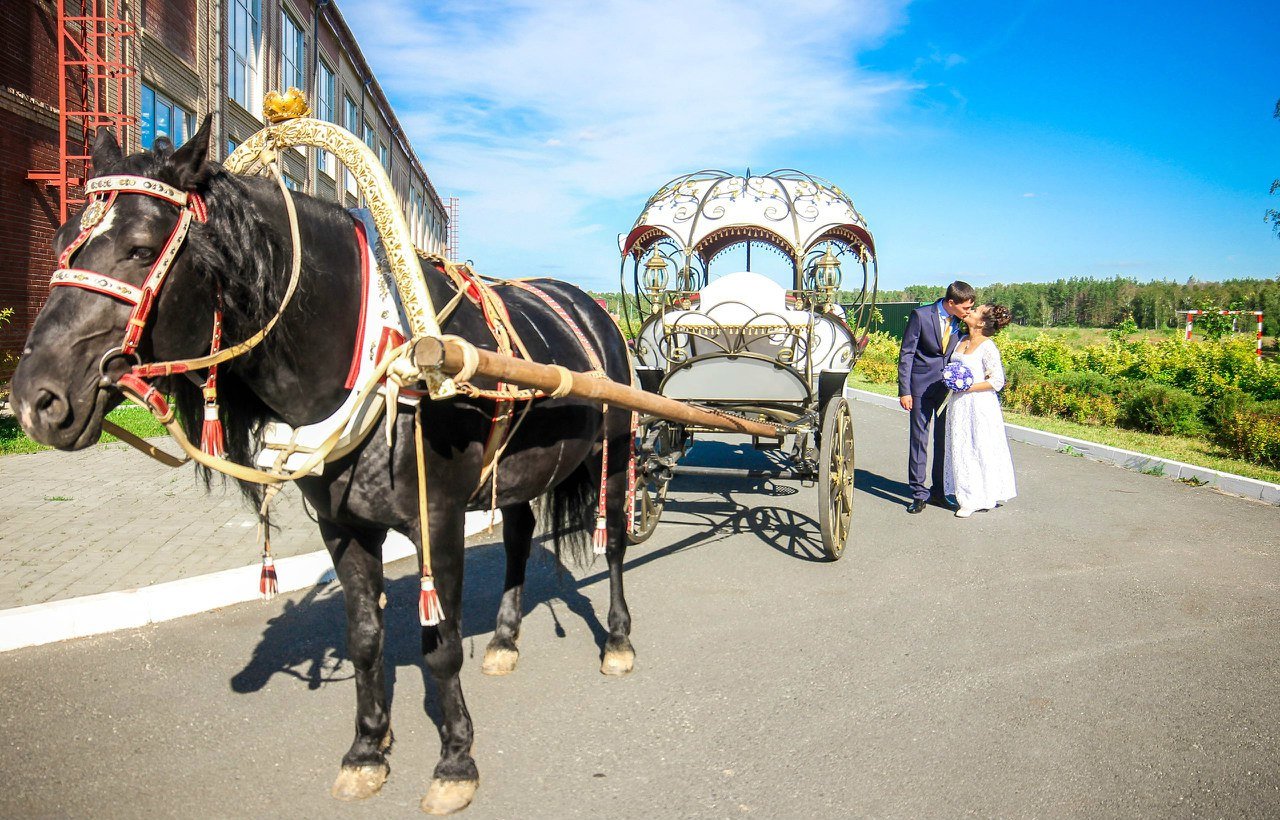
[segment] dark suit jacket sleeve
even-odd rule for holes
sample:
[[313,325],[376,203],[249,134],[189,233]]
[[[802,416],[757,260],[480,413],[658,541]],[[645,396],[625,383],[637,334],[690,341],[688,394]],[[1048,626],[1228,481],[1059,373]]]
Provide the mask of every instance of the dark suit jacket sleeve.
[[921,330],[921,322],[920,309],[912,311],[909,316],[900,352],[898,367],[898,396],[912,395],[911,388],[912,367],[919,341]]

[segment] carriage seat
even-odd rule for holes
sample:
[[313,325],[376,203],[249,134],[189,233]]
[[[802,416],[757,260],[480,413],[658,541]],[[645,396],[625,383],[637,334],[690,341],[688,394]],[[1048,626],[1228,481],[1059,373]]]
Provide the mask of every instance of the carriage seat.
[[725,325],[780,324],[807,326],[809,319],[808,312],[791,309],[786,303],[786,292],[782,285],[763,275],[749,271],[741,271],[722,276],[710,283],[700,291],[699,311],[714,318],[718,322]]
[[679,341],[686,353],[685,363],[674,362],[661,391],[668,397],[704,401],[757,400],[803,402],[810,393],[795,369],[804,370],[805,338],[812,315],[787,306],[785,288],[759,273],[743,271],[721,276],[701,290],[696,308],[671,313],[666,323],[666,331]]

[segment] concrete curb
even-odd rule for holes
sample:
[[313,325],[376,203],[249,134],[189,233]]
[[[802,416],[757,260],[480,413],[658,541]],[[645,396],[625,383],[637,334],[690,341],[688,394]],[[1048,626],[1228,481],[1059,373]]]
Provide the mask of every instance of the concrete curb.
[[[257,599],[260,564],[247,566],[125,591],[117,591],[33,605],[0,611],[0,652],[125,629],[130,629]],[[334,581],[335,575],[328,551],[320,551],[281,559],[275,562],[281,594]],[[384,544],[384,564],[416,555],[412,542],[392,531]],[[488,512],[468,512],[465,530],[468,537],[481,532],[488,524]]]
[[[1007,436],[1012,440],[1060,451],[1067,450],[1097,460],[1115,464],[1135,471],[1151,473],[1156,472],[1169,478],[1192,480],[1213,486],[1222,491],[1280,506],[1280,485],[1088,441],[1012,424],[1006,423]],[[845,397],[852,399],[904,412],[896,398],[853,388],[845,387]]]

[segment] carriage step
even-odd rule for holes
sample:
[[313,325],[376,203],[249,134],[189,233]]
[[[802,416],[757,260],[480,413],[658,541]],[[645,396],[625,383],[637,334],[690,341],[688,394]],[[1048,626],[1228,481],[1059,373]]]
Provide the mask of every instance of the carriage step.
[[783,442],[783,438],[763,438],[756,436],[752,436],[752,444],[754,449],[759,450],[772,450],[781,449]]

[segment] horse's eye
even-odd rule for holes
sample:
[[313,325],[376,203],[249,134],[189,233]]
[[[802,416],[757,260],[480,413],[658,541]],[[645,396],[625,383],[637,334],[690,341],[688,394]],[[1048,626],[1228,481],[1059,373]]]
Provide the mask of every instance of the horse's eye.
[[143,246],[137,246],[130,251],[129,258],[140,261],[151,261],[156,254],[152,248]]

